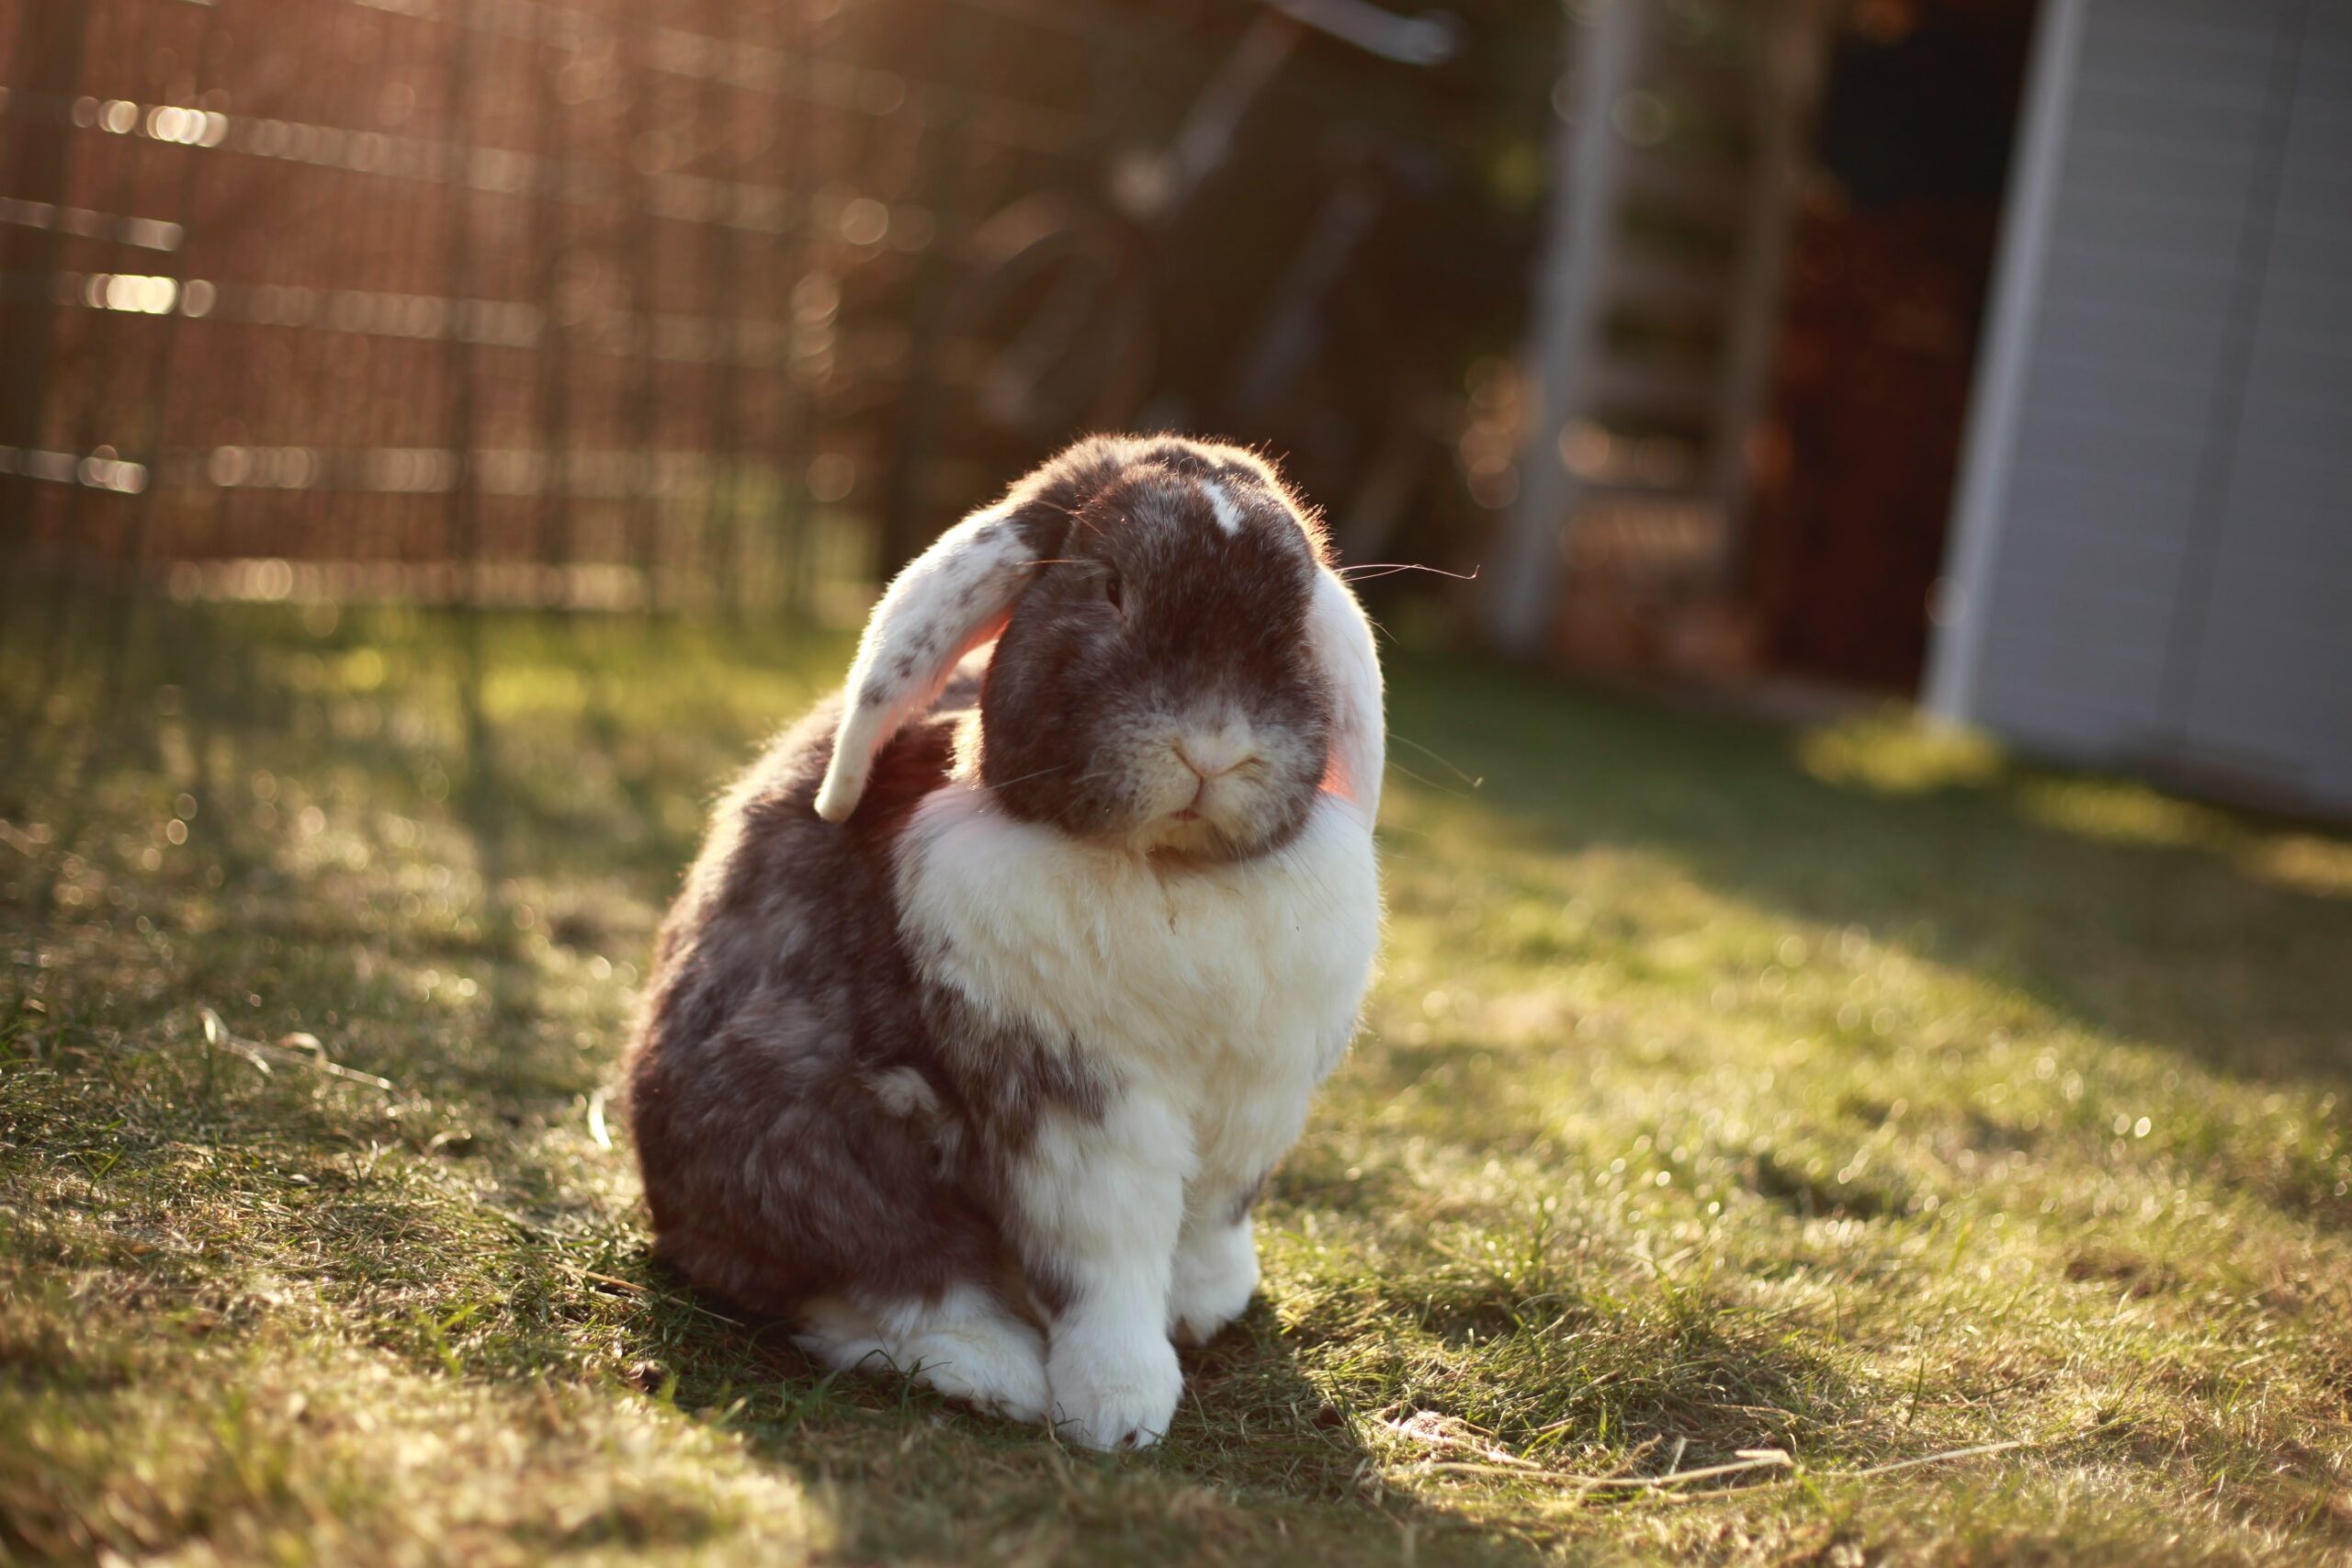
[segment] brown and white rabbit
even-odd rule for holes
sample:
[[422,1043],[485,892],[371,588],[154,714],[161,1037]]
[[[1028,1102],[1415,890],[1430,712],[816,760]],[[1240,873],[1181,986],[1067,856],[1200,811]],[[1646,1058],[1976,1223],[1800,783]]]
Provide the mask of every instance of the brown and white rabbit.
[[1381,911],[1373,832],[1385,759],[1380,674],[1369,626],[1314,524],[1269,466],[1247,451],[1173,438],[1095,437],[1070,448],[947,533],[888,587],[865,629],[846,689],[786,733],[729,793],[663,931],[628,1077],[630,1115],[661,1255],[696,1284],[793,1322],[798,1343],[830,1367],[887,1362],[952,1395],[1098,1448],[1153,1443],[1169,1428],[1182,1386],[1171,1337],[1202,1342],[1243,1311],[1259,1278],[1250,1206],[1349,1042],[1376,953]]

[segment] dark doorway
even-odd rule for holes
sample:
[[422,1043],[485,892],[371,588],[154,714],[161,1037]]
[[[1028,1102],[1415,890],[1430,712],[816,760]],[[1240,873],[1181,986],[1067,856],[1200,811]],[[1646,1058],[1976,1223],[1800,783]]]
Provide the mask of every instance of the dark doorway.
[[1798,216],[1774,389],[1757,443],[1744,586],[1758,610],[1767,664],[1825,680],[1908,694],[1917,688],[1927,650],[1928,603],[1942,558],[2034,11],[2033,0],[1864,0],[1849,10],[1835,48],[1821,111],[1813,172]]

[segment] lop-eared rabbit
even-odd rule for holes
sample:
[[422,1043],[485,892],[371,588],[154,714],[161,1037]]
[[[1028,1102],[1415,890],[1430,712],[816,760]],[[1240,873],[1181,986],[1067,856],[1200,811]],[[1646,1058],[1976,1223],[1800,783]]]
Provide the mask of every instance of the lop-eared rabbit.
[[628,1105],[661,1257],[699,1287],[791,1322],[797,1343],[831,1368],[893,1367],[970,1404],[1095,1448],[1150,1445],[1168,1430],[1182,1388],[1172,1340],[1203,1343],[1244,1310],[1259,1280],[1251,1206],[1351,1038],[1376,954],[1381,914],[1374,833],[1385,756],[1380,671],[1369,626],[1313,518],[1264,460],[1239,449],[1173,438],[1094,437],[1068,450],[949,531],[889,585],[866,626],[845,689],[786,732],[730,791],[663,930],[628,1073]]

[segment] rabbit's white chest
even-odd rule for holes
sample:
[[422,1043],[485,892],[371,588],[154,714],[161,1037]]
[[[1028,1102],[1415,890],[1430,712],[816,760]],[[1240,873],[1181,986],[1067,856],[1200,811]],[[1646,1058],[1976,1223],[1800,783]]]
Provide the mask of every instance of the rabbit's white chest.
[[1133,855],[1102,849],[1002,815],[978,788],[953,784],[928,796],[905,831],[899,867],[901,920],[927,979],[955,987],[991,1017],[1024,1022],[1109,1069],[1114,1080],[1149,1089],[1188,1117],[1204,1164],[1271,1157],[1295,1134],[1308,1093],[1343,1052],[1377,951],[1379,897],[1373,842],[1362,821],[1341,801],[1321,798],[1299,835],[1282,851],[1247,863],[1165,872]]

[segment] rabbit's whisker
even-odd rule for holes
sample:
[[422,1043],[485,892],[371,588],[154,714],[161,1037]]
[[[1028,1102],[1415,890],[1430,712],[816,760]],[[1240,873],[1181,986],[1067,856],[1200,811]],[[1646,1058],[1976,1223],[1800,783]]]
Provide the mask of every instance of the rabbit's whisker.
[[1388,739],[1412,748],[1453,773],[1463,784],[1475,790],[1483,786],[1483,777],[1471,775],[1444,755],[1423,744],[1392,729],[1389,734]]
[[990,788],[999,790],[1051,773],[1060,772],[1074,764],[1065,763],[1047,767],[1007,780],[1000,781],[990,784]]
[[1337,575],[1351,582],[1374,580],[1379,577],[1410,571],[1426,572],[1457,581],[1469,581],[1477,580],[1480,569],[1474,568],[1469,573],[1455,572],[1420,563],[1362,563],[1338,569]]

